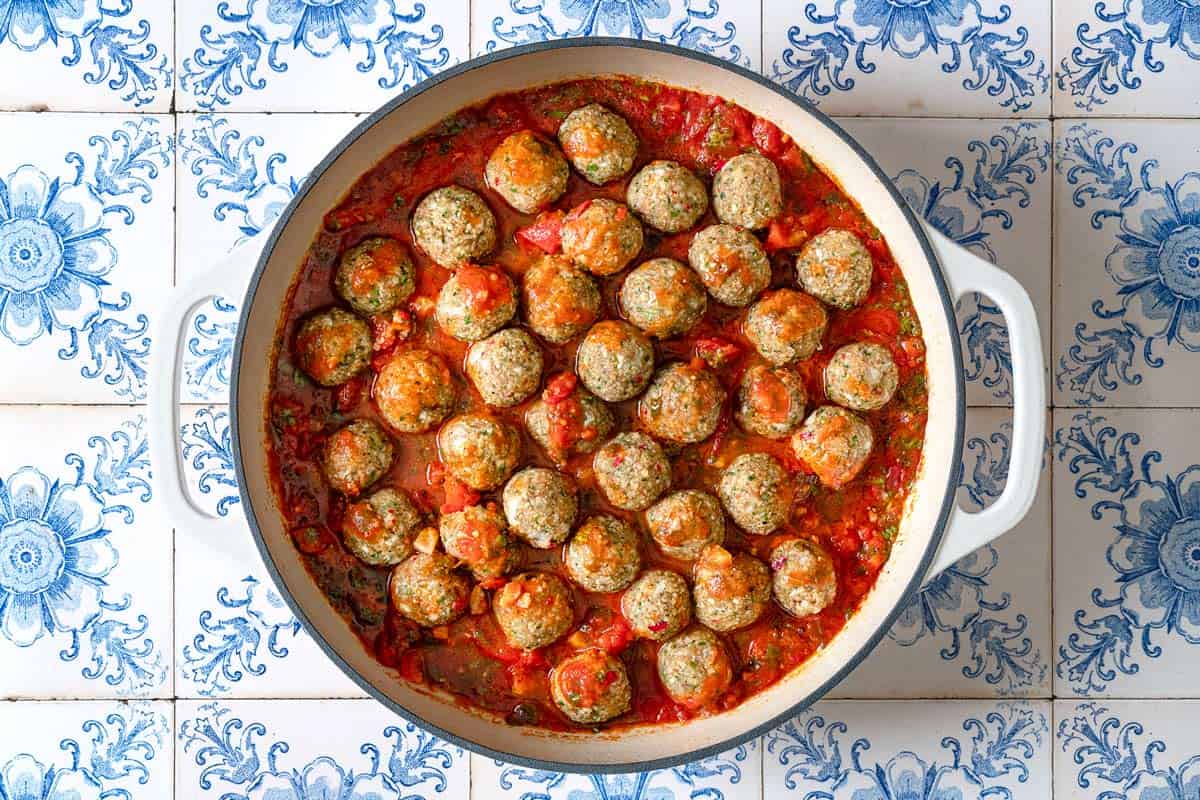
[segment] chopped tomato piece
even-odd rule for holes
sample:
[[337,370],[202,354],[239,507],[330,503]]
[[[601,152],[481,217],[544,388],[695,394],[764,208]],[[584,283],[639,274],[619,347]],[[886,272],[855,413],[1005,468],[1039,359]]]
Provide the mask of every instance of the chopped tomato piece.
[[442,483],[445,493],[445,498],[441,508],[441,513],[445,514],[459,511],[478,502],[480,498],[480,494],[453,476],[447,474]]
[[809,234],[798,215],[786,213],[771,221],[764,247],[767,253],[773,253],[781,250],[797,248],[804,244],[809,238]]
[[517,242],[523,245],[535,247],[549,254],[561,252],[561,231],[565,213],[559,210],[540,213],[533,224],[517,230],[514,236]]
[[738,345],[723,339],[715,337],[697,339],[694,347],[695,355],[715,370],[720,369],[735,358],[741,353],[741,349]]

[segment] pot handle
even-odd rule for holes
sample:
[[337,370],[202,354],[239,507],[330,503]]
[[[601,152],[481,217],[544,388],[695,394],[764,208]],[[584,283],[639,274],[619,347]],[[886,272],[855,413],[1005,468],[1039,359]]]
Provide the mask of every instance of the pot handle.
[[932,578],[964,556],[1009,531],[1021,521],[1031,507],[1038,488],[1045,436],[1045,384],[1043,351],[1035,309],[1026,290],[1008,273],[965,249],[927,226],[927,234],[949,281],[952,295],[957,299],[972,291],[984,293],[1000,308],[1008,329],[1013,376],[1013,427],[1010,459],[1005,489],[992,505],[982,511],[968,512],[955,505],[940,550],[925,580]]
[[148,436],[155,493],[177,527],[184,524],[190,528],[214,534],[235,524],[235,520],[211,515],[197,505],[188,494],[179,437],[181,429],[179,379],[188,332],[186,326],[193,312],[201,304],[215,297],[238,300],[243,296],[245,284],[258,254],[243,246],[237,248],[214,266],[175,288],[158,314],[155,324],[149,374],[150,380],[147,401]]

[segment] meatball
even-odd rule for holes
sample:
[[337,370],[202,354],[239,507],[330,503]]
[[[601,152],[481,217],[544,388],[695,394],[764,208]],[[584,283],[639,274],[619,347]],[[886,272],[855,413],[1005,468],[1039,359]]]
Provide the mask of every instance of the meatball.
[[[546,398],[546,394],[531,405],[525,416],[525,424],[532,438],[557,462],[563,462],[569,455],[594,452],[609,435],[616,423],[607,405],[581,386],[575,386],[567,393]],[[552,379],[547,385],[547,394],[554,383]],[[572,373],[566,373],[570,379],[576,378]]]
[[629,710],[632,696],[632,689],[623,663],[617,658],[599,649],[594,648],[580,652],[558,663],[550,673],[550,694],[559,710],[571,720],[582,725],[596,725],[620,716]]
[[488,491],[499,486],[519,464],[521,457],[521,440],[518,431],[507,423],[493,417],[481,414],[465,414],[451,418],[438,433],[437,442],[440,457],[451,475],[477,491]]
[[541,350],[531,336],[523,330],[511,328],[500,331],[487,338],[472,345],[468,351],[465,367],[467,374],[486,404],[490,406],[507,407],[518,404],[537,391],[540,383],[543,361]]
[[753,230],[766,227],[770,221],[781,213],[783,208],[780,174],[773,162],[757,152],[746,152],[733,157],[726,162],[715,175],[713,183],[713,211],[721,222]]
[[740,426],[748,433],[772,439],[781,439],[792,433],[803,423],[807,398],[804,382],[798,373],[787,367],[771,367],[759,364],[745,371],[739,385],[735,410],[735,417]]
[[718,488],[718,493],[726,511],[737,525],[749,533],[761,535],[768,534],[786,521],[790,510],[792,493],[787,474],[779,463],[773,456],[763,453],[747,453],[739,456],[723,471]]
[[346,509],[342,522],[343,541],[348,549],[361,560],[371,565],[389,565],[399,563],[412,553],[413,538],[422,517],[412,502],[403,492],[389,487],[374,492],[369,498],[350,504]]
[[712,225],[700,231],[693,239],[688,252],[688,260],[714,298],[725,305],[744,308],[770,283],[771,269],[769,261],[758,240],[748,232],[729,225]]
[[766,294],[751,306],[743,325],[743,331],[762,357],[773,364],[780,365],[809,358],[819,349],[828,324],[828,316],[820,302],[803,292],[784,288]]
[[455,399],[454,385],[449,369],[440,356],[424,349],[400,350],[386,362],[377,375],[373,389],[373,397],[384,420],[395,429],[407,433],[420,433],[431,429],[442,422],[452,410]]
[[514,315],[517,308],[517,296],[512,280],[500,270],[472,265],[462,265],[443,285],[436,300],[435,317],[443,331],[458,340],[472,342],[485,338],[503,327]]
[[630,182],[627,189],[627,204],[647,225],[667,233],[679,233],[693,227],[704,214],[709,204],[705,186],[695,174],[676,162],[659,160],[648,164],[639,171]]
[[326,440],[323,448],[322,460],[325,477],[332,488],[350,497],[355,497],[382,477],[390,468],[393,457],[393,445],[383,430],[374,421],[359,419],[349,423],[329,436]]
[[820,612],[832,603],[837,593],[837,578],[833,562],[828,553],[819,545],[803,540],[796,539],[782,542],[771,552],[770,563],[773,573],[773,590],[776,601],[789,613],[799,618]]
[[392,604],[398,613],[424,627],[433,627],[447,624],[462,616],[468,606],[470,583],[465,576],[455,571],[455,559],[441,553],[428,554],[416,552],[394,568],[390,578],[389,591]]
[[537,334],[552,344],[563,344],[579,335],[595,321],[600,311],[601,299],[600,292],[593,279],[561,258],[549,256],[540,260],[525,273],[523,280],[523,291],[526,319],[530,328]]
[[726,393],[715,375],[704,366],[676,362],[659,370],[638,403],[638,417],[647,432],[656,437],[680,444],[696,443],[708,438],[716,430],[726,398]]
[[566,546],[563,559],[571,579],[587,591],[605,593],[620,591],[630,584],[637,575],[641,565],[637,534],[628,523],[608,515],[592,516],[578,529]]
[[331,308],[308,317],[300,326],[295,339],[295,358],[298,365],[309,377],[322,386],[331,387],[349,380],[368,366],[371,354],[371,332],[367,323],[355,315],[339,308]]
[[611,275],[623,269],[641,250],[643,243],[642,225],[624,204],[604,198],[598,198],[580,203],[566,215],[561,226],[561,251],[579,267],[599,276]]
[[800,430],[793,434],[791,444],[794,455],[814,472],[824,486],[834,489],[840,488],[857,476],[866,463],[873,447],[873,434],[869,425],[854,413],[837,406],[825,405],[811,413]]
[[601,399],[611,402],[619,402],[633,398],[646,387],[652,376],[654,364],[654,352],[651,343],[643,333],[629,323],[613,320],[604,320],[592,326],[576,351],[576,372],[586,387]]
[[674,702],[687,708],[694,709],[710,705],[731,686],[733,674],[730,659],[720,638],[706,627],[695,627],[664,643],[659,649],[657,657],[657,671],[663,686]]
[[807,242],[796,260],[797,280],[806,291],[827,303],[840,309],[849,309],[861,303],[869,292],[872,276],[872,257],[857,236],[850,231],[839,229],[827,229]]
[[626,318],[649,336],[668,338],[685,333],[700,321],[707,308],[707,297],[704,285],[696,273],[678,261],[668,258],[657,258],[639,265],[626,277],[619,294],[620,306]]
[[870,411],[880,409],[891,400],[897,388],[899,379],[897,367],[888,348],[878,344],[865,342],[847,344],[837,350],[825,369],[824,382],[826,395],[832,401],[857,411]]
[[508,535],[505,517],[493,503],[485,505],[473,505],[458,511],[442,515],[439,521],[439,533],[442,544],[447,554],[466,564],[476,579],[485,580],[501,576],[515,567],[519,560],[519,552]]
[[502,497],[504,512],[514,533],[536,548],[547,549],[562,543],[569,536],[578,509],[575,491],[569,480],[555,470],[539,467],[528,467],[515,474],[505,486]]
[[638,149],[638,139],[624,118],[598,104],[590,104],[576,109],[566,116],[558,131],[558,139],[563,151],[574,167],[591,183],[600,185],[621,177],[632,168]]
[[521,130],[509,136],[492,152],[485,167],[485,180],[488,186],[502,196],[507,203],[518,211],[528,214],[535,213],[559,198],[565,191],[570,170],[557,146],[545,141],[530,130]]
[[527,650],[535,649],[552,643],[564,634],[574,621],[570,590],[564,582],[555,575],[543,572],[527,572],[515,576],[498,591],[492,604],[496,619],[510,645]]
[[413,215],[411,225],[414,239],[419,247],[437,263],[450,268],[481,257],[490,252],[496,244],[496,219],[484,200],[474,192],[459,186],[448,186],[431,191],[418,205]]
[[395,308],[410,296],[415,286],[415,272],[409,252],[398,240],[382,237],[372,237],[349,249],[341,257],[334,279],[335,290],[356,311],[366,316],[388,312]]
[[746,553],[732,554],[719,545],[708,545],[701,553],[694,570],[693,596],[697,621],[719,632],[727,632],[750,625],[762,614],[771,598],[771,581],[768,568],[762,561]]
[[647,509],[645,516],[650,535],[663,553],[671,557],[686,560],[694,560],[706,544],[722,544],[725,536],[725,520],[718,500],[708,493],[697,490],[682,490],[669,495]]
[[621,600],[622,613],[636,636],[656,641],[663,641],[673,636],[687,626],[691,619],[691,604],[690,591],[686,580],[678,574],[668,570],[657,569],[644,572],[624,593]]
[[627,510],[641,510],[653,503],[671,484],[671,467],[662,450],[654,440],[643,434],[635,432],[626,432],[616,436],[599,449],[593,457],[593,467],[597,483],[608,502],[619,508]]

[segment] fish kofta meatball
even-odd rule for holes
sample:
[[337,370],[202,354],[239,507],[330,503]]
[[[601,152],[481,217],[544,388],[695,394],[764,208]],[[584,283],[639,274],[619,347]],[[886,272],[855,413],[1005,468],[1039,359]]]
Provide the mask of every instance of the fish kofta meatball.
[[787,367],[774,367],[758,364],[745,371],[740,381],[734,415],[739,425],[748,433],[774,439],[781,439],[792,433],[803,423],[807,398],[803,380],[797,372]]
[[[547,391],[528,408],[525,417],[525,424],[532,438],[558,463],[573,454],[594,452],[608,437],[615,424],[613,416],[607,405],[582,386],[574,385],[568,392],[551,394],[549,390],[556,379],[547,382]],[[575,375],[566,372],[568,379],[574,382]]]
[[600,398],[609,402],[619,402],[633,398],[647,386],[653,374],[654,360],[653,346],[644,334],[632,325],[619,320],[604,320],[592,326],[576,351],[576,372],[586,387]]
[[451,268],[486,255],[496,246],[496,219],[484,200],[478,194],[459,186],[448,186],[436,189],[425,196],[418,205],[413,215],[411,225],[414,239],[419,247],[436,262],[444,267]]
[[502,497],[504,511],[513,532],[535,548],[547,549],[562,543],[569,535],[577,513],[578,507],[575,491],[569,480],[556,470],[540,467],[528,467],[516,473],[505,485]]
[[658,371],[638,403],[638,417],[645,430],[655,437],[680,444],[688,444],[703,441],[713,434],[719,422],[726,394],[717,377],[702,364],[682,363],[678,362],[666,366]]
[[672,493],[648,508],[645,513],[646,523],[652,538],[663,553],[671,557],[686,560],[695,560],[705,545],[723,543],[725,535],[725,520],[718,500],[706,492],[688,489]]
[[420,433],[431,429],[442,422],[452,410],[455,398],[454,384],[448,367],[440,356],[424,349],[400,350],[387,361],[377,374],[373,389],[373,397],[383,419],[396,430],[406,433]]
[[760,560],[746,553],[733,554],[719,545],[708,545],[701,553],[694,570],[693,596],[696,620],[715,631],[726,632],[747,626],[756,621],[766,608],[771,596],[771,581],[768,567]]
[[854,413],[838,406],[826,405],[813,411],[799,430],[792,435],[791,444],[794,455],[814,472],[823,485],[832,489],[839,489],[859,474],[869,457],[873,446],[873,434],[869,425]]
[[519,553],[508,534],[505,517],[492,502],[485,505],[472,505],[455,512],[443,514],[439,521],[439,536],[446,553],[464,563],[478,580],[487,580],[505,574],[515,567],[519,559]]
[[828,553],[819,545],[803,540],[796,539],[782,542],[771,552],[770,563],[773,573],[773,590],[776,601],[789,613],[799,618],[820,612],[832,603],[837,593],[837,579],[833,562]]
[[746,453],[738,456],[723,472],[718,487],[718,493],[726,511],[737,525],[749,533],[760,535],[768,534],[784,523],[788,517],[792,499],[792,491],[786,472],[773,456],[763,453]]
[[852,309],[863,301],[870,289],[872,277],[872,257],[856,234],[843,229],[827,229],[807,242],[797,258],[796,265],[797,279],[805,291],[831,305],[841,309]]
[[468,264],[459,267],[443,285],[438,295],[435,306],[435,318],[442,329],[449,335],[461,341],[472,342],[483,339],[500,329],[514,316],[517,308],[517,296],[512,280],[500,270]]
[[573,581],[587,591],[606,593],[621,591],[635,579],[641,564],[637,534],[628,523],[610,515],[598,515],[590,518],[580,526],[565,548],[564,563]]
[[577,266],[599,276],[615,274],[625,267],[641,250],[643,243],[642,225],[624,204],[604,198],[597,198],[580,203],[566,215],[561,225],[561,245],[563,254]]
[[464,414],[450,419],[439,432],[437,442],[440,458],[452,475],[473,489],[480,491],[489,491],[499,486],[519,464],[521,456],[521,440],[518,431],[509,424],[489,415],[477,414]]
[[524,572],[509,580],[496,594],[492,604],[495,617],[509,644],[518,648],[530,650],[545,646],[560,638],[572,624],[573,616],[570,590],[560,578],[547,572]]
[[365,499],[350,504],[345,511],[342,522],[343,541],[348,549],[361,560],[371,565],[389,565],[399,563],[412,553],[413,538],[421,521],[421,515],[410,499],[401,491],[391,488],[384,488],[375,492]]
[[897,367],[889,350],[882,345],[865,342],[847,344],[837,350],[825,369],[824,380],[826,395],[831,401],[858,411],[870,411],[880,409],[889,402],[897,389],[899,378]]
[[688,260],[710,293],[717,301],[729,306],[745,307],[770,283],[771,269],[769,261],[759,241],[749,232],[724,224],[708,226],[694,236],[688,252]]
[[492,152],[485,167],[485,180],[488,186],[502,196],[507,203],[518,211],[528,214],[535,213],[561,197],[566,188],[569,171],[568,165],[556,146],[544,140],[530,130],[521,130],[509,136]]
[[472,345],[468,351],[465,367],[468,376],[487,405],[497,407],[508,407],[518,404],[537,391],[540,384],[543,361],[542,352],[531,336],[521,329],[508,328]]
[[820,348],[828,323],[828,315],[819,301],[805,293],[785,288],[767,293],[750,307],[743,325],[744,333],[762,357],[773,364],[780,365],[809,358]]
[[374,421],[359,419],[349,423],[329,436],[324,443],[322,458],[325,477],[332,488],[350,497],[355,497],[382,477],[391,466],[394,450],[391,442],[384,431]]
[[411,295],[415,287],[415,271],[409,252],[402,244],[394,239],[382,237],[372,237],[347,250],[340,259],[334,281],[336,291],[356,311],[366,316],[385,313],[394,309]]
[[602,650],[593,648],[580,652],[558,663],[550,673],[550,692],[555,705],[572,721],[585,725],[595,725],[615,718],[629,711],[632,695],[632,689],[623,662]]
[[563,151],[574,167],[591,183],[600,185],[621,177],[632,168],[638,149],[638,139],[625,119],[601,105],[593,103],[573,110],[564,120],[558,131],[558,138]]
[[632,179],[627,188],[627,204],[647,225],[666,233],[679,233],[693,227],[705,213],[708,205],[707,193],[704,185],[696,175],[676,162],[659,160],[647,164]]
[[627,319],[648,335],[662,339],[680,335],[688,331],[701,320],[707,308],[707,296],[704,284],[693,270],[671,258],[656,258],[639,265],[625,279],[619,294],[620,306]]
[[526,319],[530,328],[537,334],[552,344],[564,344],[586,330],[596,319],[600,311],[601,299],[599,289],[592,278],[560,257],[548,256],[541,259],[527,270],[523,278],[523,295]]
[[765,228],[783,209],[781,182],[778,170],[771,160],[756,152],[747,152],[735,156],[727,161],[715,175],[713,183],[713,203],[714,213],[722,222],[752,230]]
[[320,386],[332,387],[349,380],[368,366],[371,354],[371,332],[367,323],[357,316],[339,308],[331,308],[308,317],[300,326],[295,339],[295,358],[298,366]]
[[416,552],[394,568],[389,581],[389,591],[392,604],[398,613],[424,627],[433,627],[447,624],[462,616],[468,607],[470,583],[467,577],[455,571],[455,559],[442,553],[429,554]]
[[621,600],[622,613],[634,633],[639,637],[656,641],[663,641],[673,636],[685,628],[691,620],[691,600],[689,587],[685,579],[676,572],[662,569],[654,569],[642,573],[624,593]]
[[593,467],[597,483],[605,497],[612,505],[625,510],[642,510],[652,503],[669,487],[671,480],[671,468],[663,451],[654,440],[642,433],[627,432],[618,435],[609,441],[596,452],[593,458]]
[[720,638],[709,629],[697,626],[665,642],[659,649],[657,657],[657,671],[664,688],[673,701],[687,708],[694,709],[710,705],[728,689],[732,682],[733,674],[730,659]]

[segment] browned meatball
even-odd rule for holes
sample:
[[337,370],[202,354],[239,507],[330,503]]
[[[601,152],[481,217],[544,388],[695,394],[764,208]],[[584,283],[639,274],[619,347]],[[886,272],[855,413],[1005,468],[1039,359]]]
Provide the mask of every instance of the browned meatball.
[[599,314],[601,299],[599,290],[592,278],[560,257],[548,256],[541,259],[526,272],[523,279],[523,292],[526,320],[533,331],[552,344],[563,344],[579,335],[593,323]]
[[521,440],[518,431],[507,423],[492,416],[480,414],[465,414],[453,418],[444,425],[438,435],[437,444],[441,459],[450,473],[459,480],[478,491],[488,491],[501,485],[518,465],[521,457]]
[[485,505],[469,506],[459,511],[444,514],[439,521],[439,535],[447,554],[463,562],[477,579],[485,580],[503,575],[515,567],[519,560],[519,553],[508,533],[504,516],[492,502]]
[[780,289],[766,294],[753,305],[747,314],[743,328],[747,337],[765,359],[776,365],[809,358],[820,348],[828,323],[827,313],[819,301],[805,293],[789,289]]
[[570,590],[560,578],[546,572],[526,572],[516,576],[498,591],[493,602],[493,610],[497,621],[509,643],[515,647],[530,650],[551,644],[565,633],[573,621],[573,613]]
[[449,369],[440,356],[424,349],[400,350],[380,369],[373,386],[373,396],[381,415],[388,424],[399,431],[407,433],[418,433],[430,430],[444,420],[452,410],[455,397],[454,384]]
[[522,130],[507,137],[492,153],[485,167],[485,179],[489,187],[501,195],[513,208],[524,213],[534,213],[558,199],[566,189],[569,168],[557,146],[544,140],[530,130]]
[[561,242],[563,254],[581,268],[600,276],[610,275],[620,271],[638,254],[643,244],[643,232],[640,222],[628,210],[624,204],[604,198],[597,198],[580,204],[572,209],[564,218],[561,229]]
[[726,394],[716,376],[702,365],[674,363],[659,370],[638,403],[639,420],[650,435],[673,442],[684,444],[700,442],[712,435],[719,422]]

